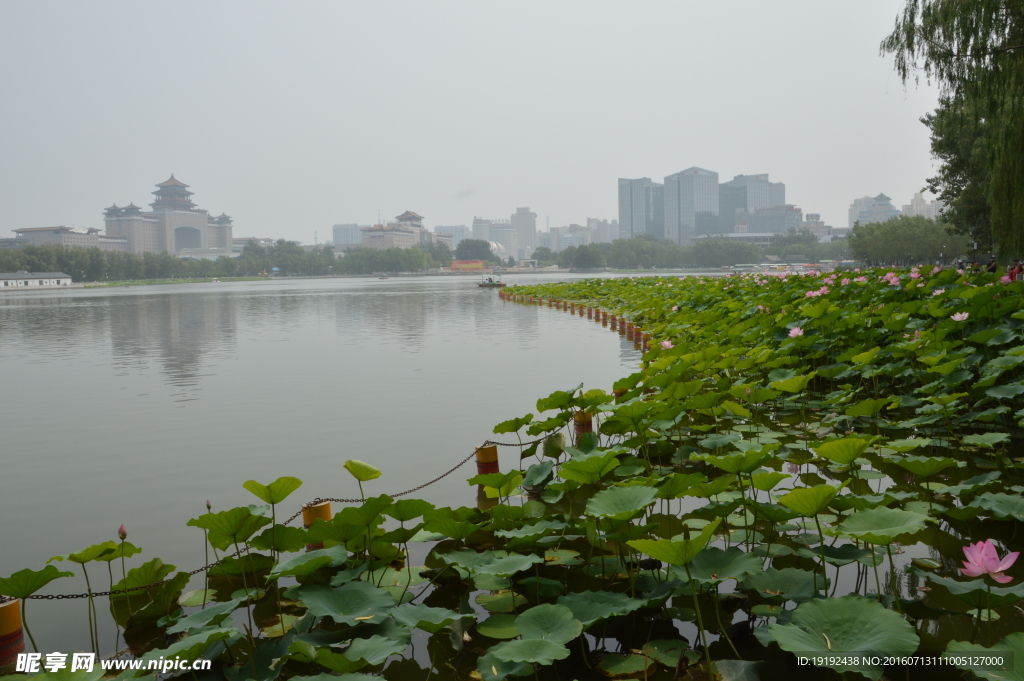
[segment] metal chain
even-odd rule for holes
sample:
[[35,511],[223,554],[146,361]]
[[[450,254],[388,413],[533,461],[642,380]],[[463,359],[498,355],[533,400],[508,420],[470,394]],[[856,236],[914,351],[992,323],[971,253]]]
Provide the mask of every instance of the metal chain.
[[[149,584],[118,590],[76,594],[68,594],[28,595],[26,599],[47,600],[78,599],[83,598],[119,595],[163,585],[166,581],[160,581]],[[466,463],[475,456],[477,449],[471,454],[443,474],[423,484],[406,491],[391,495],[392,498],[402,497],[420,490],[448,476]],[[302,514],[302,509],[325,502],[350,503],[362,503],[363,499],[317,498],[312,501],[303,504],[299,511],[281,524],[288,525]],[[189,572],[190,577],[208,570],[228,559],[237,557],[242,551],[237,552]],[[512,447],[525,446],[540,442],[547,438],[540,439],[520,444],[512,443],[501,443],[488,440],[484,442],[482,446],[492,445]],[[0,594],[0,604],[16,599]]]

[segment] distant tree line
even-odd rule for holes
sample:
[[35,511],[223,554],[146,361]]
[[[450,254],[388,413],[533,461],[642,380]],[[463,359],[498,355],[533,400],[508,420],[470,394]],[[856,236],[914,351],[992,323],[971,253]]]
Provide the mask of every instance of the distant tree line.
[[850,251],[857,260],[873,265],[900,265],[934,263],[950,263],[970,254],[970,236],[950,229],[948,224],[922,217],[899,216],[881,223],[855,225],[849,238]]
[[60,246],[26,246],[19,249],[0,249],[0,271],[11,272],[22,270],[38,272],[60,271],[70,275],[75,282],[91,282],[181,278],[244,277],[277,274],[284,276],[318,276],[334,274],[371,274],[377,272],[416,271],[450,265],[450,249],[442,244],[431,248],[389,249],[385,250],[363,249],[349,250],[342,259],[336,257],[332,246],[324,246],[307,252],[298,243],[281,239],[266,248],[255,241],[247,242],[238,258],[223,256],[215,260],[182,259],[168,253],[150,253],[136,254],[114,251],[102,251],[97,248],[68,248]]

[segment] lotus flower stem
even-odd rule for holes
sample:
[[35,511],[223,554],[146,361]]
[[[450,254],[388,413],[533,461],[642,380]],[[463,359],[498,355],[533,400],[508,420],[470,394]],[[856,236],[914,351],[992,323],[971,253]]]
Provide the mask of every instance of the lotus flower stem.
[[86,569],[84,563],[81,564],[87,585],[88,602],[87,603],[87,613],[89,625],[90,643],[94,653],[98,653],[95,630],[93,622],[93,599],[91,591],[91,587]]
[[34,652],[38,653],[39,651],[33,636],[29,628],[25,611],[26,609],[27,600],[22,599],[21,604],[22,625],[28,635],[33,647]]
[[738,651],[727,632],[725,627],[722,622],[720,614],[721,611],[719,599],[719,594],[717,585],[714,590],[715,612],[717,621],[723,636],[738,659],[743,660],[742,656]]
[[896,572],[891,550],[891,544],[887,544],[886,547],[889,559],[890,567],[890,577],[891,587],[893,591],[897,611],[902,615],[901,598],[900,590],[896,576]]
[[875,554],[874,545],[869,545],[871,551],[872,561],[872,566],[874,573],[876,584],[876,593],[879,604],[882,598],[879,575],[878,576],[877,563]]

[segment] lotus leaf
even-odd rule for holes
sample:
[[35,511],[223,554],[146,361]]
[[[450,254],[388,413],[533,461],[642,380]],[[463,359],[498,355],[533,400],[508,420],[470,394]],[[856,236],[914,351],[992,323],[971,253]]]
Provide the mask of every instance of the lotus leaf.
[[179,658],[184,661],[193,661],[197,659],[216,642],[223,641],[227,646],[233,641],[240,639],[242,635],[233,627],[206,630],[174,642],[166,648],[153,650],[140,657],[143,662],[143,669],[150,660]]
[[996,518],[1012,518],[1018,521],[1024,521],[1024,498],[1019,495],[1010,495],[1003,493],[985,493],[978,496],[970,505],[979,507],[988,511]]
[[881,545],[892,543],[899,535],[911,535],[923,530],[928,517],[920,514],[902,510],[883,507],[878,507],[869,510],[859,511],[846,518],[839,526],[839,531],[846,535],[869,543]]
[[222,550],[226,549],[232,544],[245,542],[260,528],[271,523],[271,519],[261,515],[253,515],[248,507],[237,507],[232,509],[215,513],[209,513],[188,521],[188,525],[207,529],[209,542],[215,548]]
[[508,590],[504,590],[491,594],[478,594],[474,600],[486,610],[493,613],[511,613],[528,602],[527,598],[513,591]]
[[[807,656],[820,656],[841,660],[845,652],[853,656],[896,655],[909,655],[917,649],[919,640],[913,626],[897,613],[884,607],[875,600],[853,595],[835,598],[814,600],[801,604],[794,612],[789,624],[768,624],[769,633],[783,650]],[[884,670],[881,665],[864,664],[865,660],[861,659],[859,664],[848,666],[831,664],[827,665],[840,674],[849,671],[857,672],[875,681],[880,679]]]
[[689,540],[634,540],[627,542],[629,546],[658,560],[677,566],[686,566],[705,547],[722,519],[717,519],[702,530],[696,538]]
[[923,576],[930,582],[946,588],[951,594],[974,608],[983,609],[990,609],[997,608],[1012,604],[1024,599],[1024,583],[1011,587],[992,587],[982,578],[966,581],[959,581],[933,574],[919,571],[918,574]]
[[481,656],[478,660],[477,672],[483,681],[502,681],[509,676],[523,676],[533,673],[533,668],[529,663],[500,660],[493,655],[491,651],[485,655]]
[[363,581],[352,581],[338,587],[317,584],[303,585],[294,590],[312,615],[330,617],[339,624],[355,625],[361,622],[379,623],[394,605],[394,598],[387,592]]
[[168,634],[183,632],[196,628],[200,628],[212,624],[219,624],[243,603],[243,599],[231,599],[225,602],[208,604],[206,607],[179,620],[172,626],[167,629]]
[[402,499],[394,502],[381,512],[399,521],[406,522],[422,516],[427,513],[434,510],[434,505],[426,501],[418,499]]
[[431,633],[439,631],[452,622],[465,617],[473,617],[473,615],[461,615],[445,608],[430,607],[422,604],[404,606],[395,608],[391,611],[391,615],[398,623],[411,628],[419,628]]
[[846,465],[850,464],[862,454],[870,444],[869,442],[861,439],[851,438],[845,438],[836,440],[829,441],[817,447],[815,450],[818,455],[842,465]]
[[[950,641],[946,648],[943,658],[953,658],[953,664],[972,673],[979,678],[995,681],[1024,681],[1024,665],[1019,664],[1024,658],[1024,633],[1016,632],[1008,635],[990,648],[962,641]],[[957,661],[970,662],[964,657],[975,657],[982,658],[1002,658],[1003,664],[989,666],[973,665],[963,665]]]
[[623,593],[603,591],[585,591],[572,593],[559,597],[558,604],[566,607],[571,611],[575,619],[580,620],[585,630],[598,621],[609,617],[627,614],[643,606],[645,601],[632,598]]
[[741,584],[742,588],[755,591],[764,599],[773,600],[791,600],[799,603],[815,598],[820,588],[820,579],[812,572],[796,568],[770,568],[762,572],[754,573],[745,578]]
[[946,457],[935,457],[905,456],[905,457],[894,459],[894,463],[908,470],[916,475],[924,477],[930,477],[943,470],[948,467],[957,465],[957,460]]
[[264,485],[254,480],[250,480],[244,483],[243,487],[268,504],[276,505],[285,500],[288,496],[302,485],[302,481],[297,478],[287,476],[279,478],[268,485]]
[[343,545],[311,551],[294,557],[287,561],[279,563],[273,568],[268,576],[269,579],[276,579],[283,576],[303,576],[311,574],[319,568],[329,566],[335,567],[341,565],[346,561],[348,553]]
[[607,517],[624,520],[631,518],[655,501],[657,494],[657,489],[651,487],[633,486],[625,487],[617,486],[598,492],[588,500],[585,513],[590,516]]
[[558,549],[559,550],[550,549],[545,551],[544,558],[545,564],[549,565],[572,566],[579,565],[583,562],[579,557],[579,552],[570,550]]
[[606,475],[614,470],[619,464],[615,449],[603,452],[595,452],[591,454],[575,457],[561,466],[558,473],[560,478],[577,482],[581,484],[593,484],[598,482]]
[[60,571],[54,566],[47,565],[42,569],[37,571],[26,569],[16,572],[6,578],[0,578],[0,594],[12,598],[23,599],[33,594],[55,579],[74,576],[72,572]]
[[662,639],[647,642],[643,647],[642,651],[644,655],[653,659],[671,669],[675,670],[679,659],[689,647],[686,641],[678,639],[674,640]]
[[964,442],[968,444],[991,449],[995,445],[1010,439],[1008,434],[1004,433],[987,433],[978,435],[968,435],[963,438]]
[[829,504],[838,492],[836,488],[830,485],[824,484],[812,487],[795,489],[778,499],[779,503],[805,517],[812,517],[822,512]]
[[521,639],[502,643],[490,649],[490,655],[499,660],[510,662],[521,662],[546,665],[551,664],[555,661],[567,658],[571,652],[565,646],[546,639]]
[[763,561],[760,557],[743,551],[736,547],[731,547],[725,550],[715,547],[711,547],[700,552],[692,561],[689,566],[690,574],[695,581],[706,584],[716,584],[728,579],[740,580],[746,576],[763,570]]
[[343,467],[359,482],[364,482],[378,478],[383,474],[380,470],[364,462],[357,460],[347,460]]
[[74,563],[83,564],[90,562],[95,561],[114,553],[117,549],[117,543],[112,540],[91,546],[78,552],[51,557],[47,562],[60,561],[66,560]]
[[657,660],[647,656],[635,654],[622,655],[613,653],[609,653],[602,656],[597,666],[602,675],[614,679],[646,678],[649,672],[652,672]]

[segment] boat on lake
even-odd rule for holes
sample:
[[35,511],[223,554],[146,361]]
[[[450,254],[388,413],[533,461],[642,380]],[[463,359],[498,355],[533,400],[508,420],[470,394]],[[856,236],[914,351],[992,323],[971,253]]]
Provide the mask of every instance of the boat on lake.
[[477,285],[482,288],[501,288],[506,286],[506,283],[502,282],[500,276],[492,274],[490,275],[484,275],[481,282]]

